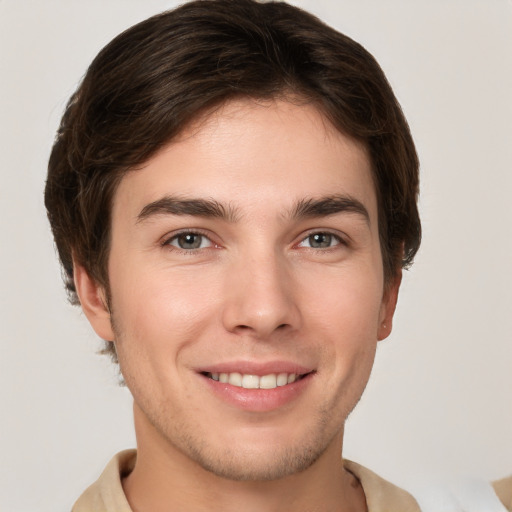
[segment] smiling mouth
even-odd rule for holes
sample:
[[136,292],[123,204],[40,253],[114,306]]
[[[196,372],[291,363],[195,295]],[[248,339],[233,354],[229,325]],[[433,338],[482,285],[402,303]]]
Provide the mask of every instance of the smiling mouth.
[[288,373],[276,373],[260,376],[249,374],[244,374],[236,372],[226,373],[204,372],[203,375],[215,381],[222,383],[226,383],[236,387],[247,389],[273,389],[291,384],[311,374],[312,372],[304,374]]

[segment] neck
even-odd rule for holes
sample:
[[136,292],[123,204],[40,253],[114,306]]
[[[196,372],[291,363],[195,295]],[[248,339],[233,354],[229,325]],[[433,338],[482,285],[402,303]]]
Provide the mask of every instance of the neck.
[[209,511],[213,508],[227,512],[243,510],[247,512],[280,512],[287,509],[296,512],[326,511],[341,512],[361,512],[367,510],[364,493],[357,479],[343,467],[341,456],[343,432],[338,434],[318,460],[305,470],[276,480],[260,481],[236,481],[224,478],[207,471],[156,433],[154,427],[140,418],[136,423],[138,453],[134,471],[123,480],[124,490],[133,512],[167,512],[178,510],[185,512]]

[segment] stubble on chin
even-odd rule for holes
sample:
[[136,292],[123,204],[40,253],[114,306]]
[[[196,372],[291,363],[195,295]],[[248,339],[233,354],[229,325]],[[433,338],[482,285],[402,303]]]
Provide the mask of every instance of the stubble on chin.
[[[160,438],[172,451],[176,450],[187,459],[215,476],[232,481],[275,481],[304,471],[311,467],[341,435],[343,424],[337,428],[329,427],[327,411],[321,411],[312,425],[299,439],[288,444],[277,445],[269,443],[264,450],[245,445],[236,447],[215,444],[215,440],[209,441],[205,432],[192,428],[184,422],[168,424],[168,418],[176,417],[173,413],[161,414],[157,417],[151,418],[144,414]],[[206,419],[204,428],[208,428]],[[341,445],[339,457],[341,462]]]

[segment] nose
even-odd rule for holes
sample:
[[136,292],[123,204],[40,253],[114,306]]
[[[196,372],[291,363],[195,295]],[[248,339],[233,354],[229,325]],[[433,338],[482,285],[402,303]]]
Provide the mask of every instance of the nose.
[[231,267],[226,281],[224,305],[222,319],[225,329],[233,333],[246,335],[259,339],[267,339],[277,332],[292,331],[299,328],[301,321],[301,315],[298,302],[298,291],[291,273],[285,262],[280,260],[274,255],[264,255],[260,257],[242,258]]

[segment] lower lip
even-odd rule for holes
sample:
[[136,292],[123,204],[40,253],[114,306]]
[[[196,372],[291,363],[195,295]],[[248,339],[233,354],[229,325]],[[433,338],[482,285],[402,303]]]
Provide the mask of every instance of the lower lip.
[[200,375],[213,393],[218,397],[229,404],[234,406],[239,409],[255,412],[267,412],[275,410],[284,406],[294,401],[306,390],[312,379],[313,373],[310,373],[293,383],[271,389],[247,389],[220,382],[212,379],[204,375]]

